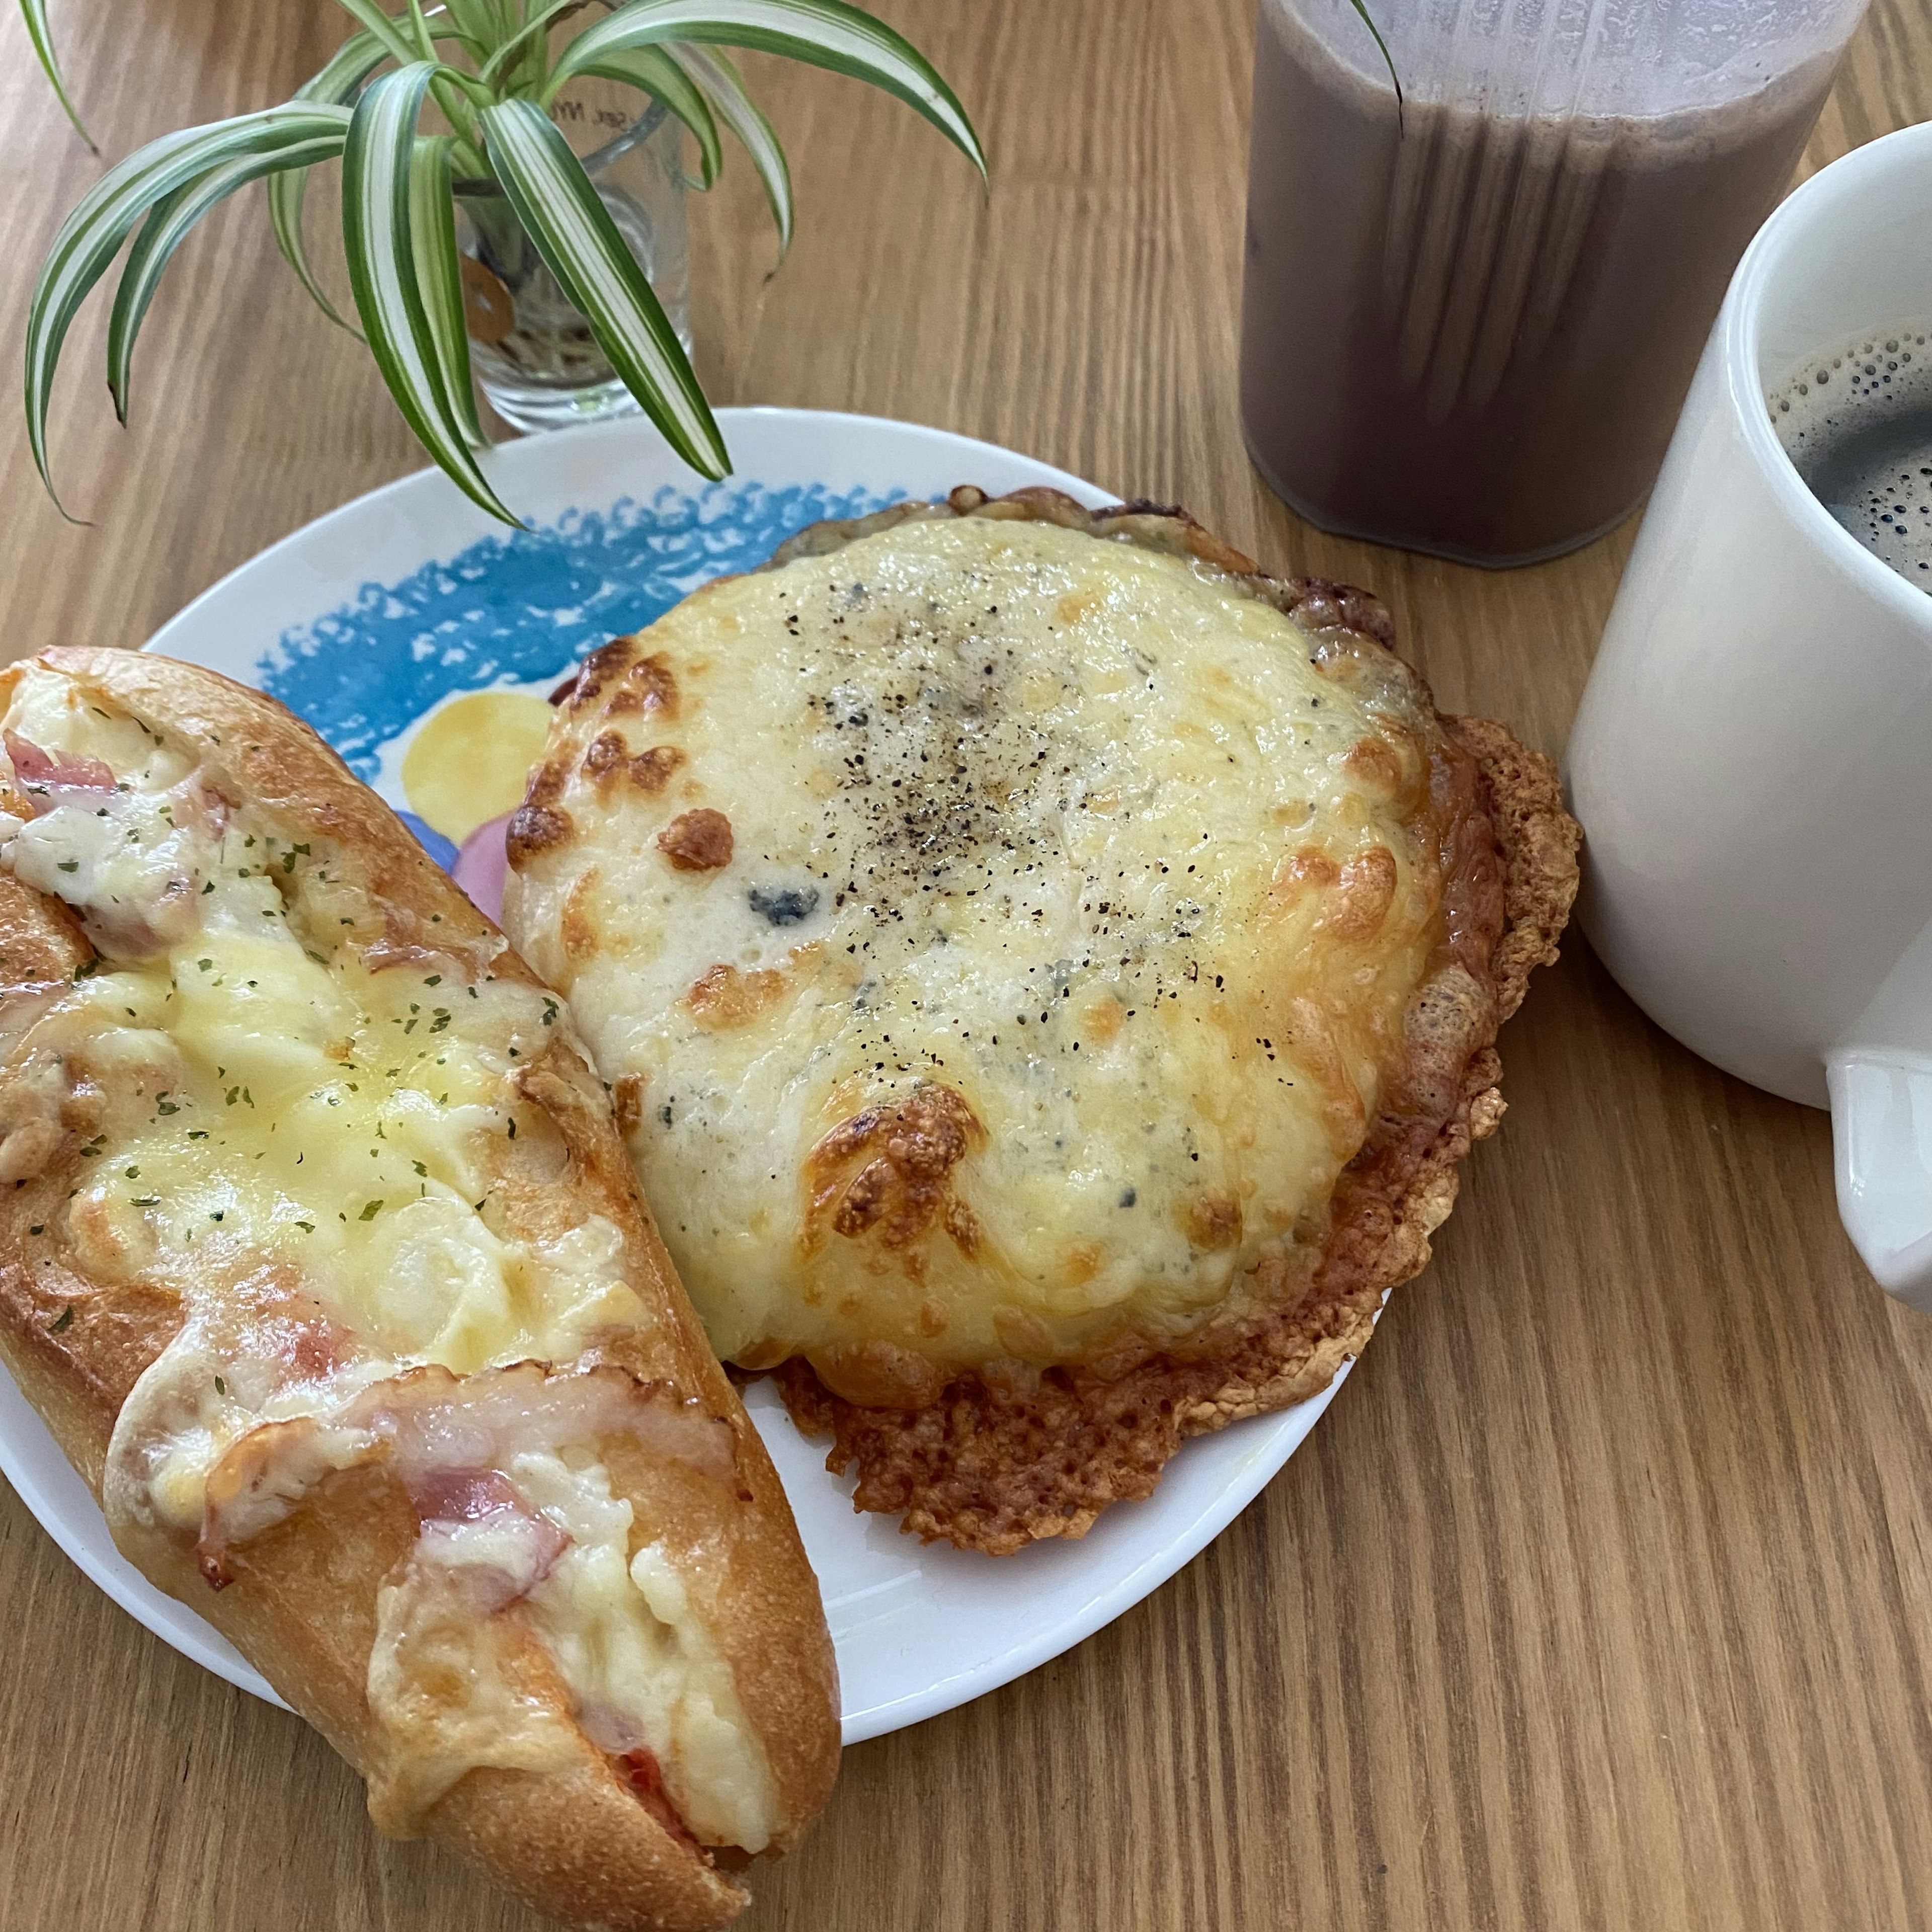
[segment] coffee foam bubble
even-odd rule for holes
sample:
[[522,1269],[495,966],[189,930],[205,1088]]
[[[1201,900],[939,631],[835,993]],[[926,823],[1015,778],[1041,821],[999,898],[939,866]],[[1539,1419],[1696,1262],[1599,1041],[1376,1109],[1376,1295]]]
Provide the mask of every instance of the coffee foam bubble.
[[1915,323],[1878,332],[1808,360],[1766,396],[1774,429],[1803,480],[1838,521],[1880,560],[1919,586],[1932,592],[1932,323]]

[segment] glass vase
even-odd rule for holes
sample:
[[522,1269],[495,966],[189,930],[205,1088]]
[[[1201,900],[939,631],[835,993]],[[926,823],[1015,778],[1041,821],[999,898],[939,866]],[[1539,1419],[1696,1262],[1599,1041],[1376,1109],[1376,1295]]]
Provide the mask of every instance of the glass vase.
[[[482,391],[496,413],[518,429],[534,431],[637,410],[637,405],[614,371],[584,318],[564,294],[494,182],[464,182],[456,184],[457,229],[472,363]],[[688,352],[691,346],[682,125],[658,102],[635,117],[635,94],[593,81],[567,89],[551,107],[552,118],[571,143]]]

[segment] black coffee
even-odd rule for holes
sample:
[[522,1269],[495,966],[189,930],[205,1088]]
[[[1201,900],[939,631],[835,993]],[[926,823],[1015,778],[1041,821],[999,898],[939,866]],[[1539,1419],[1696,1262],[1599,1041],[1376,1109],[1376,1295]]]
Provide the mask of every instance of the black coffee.
[[1840,524],[1883,562],[1921,586],[1932,590],[1932,325],[1914,324],[1870,335],[1808,362],[1767,398],[1780,440],[1808,488]]

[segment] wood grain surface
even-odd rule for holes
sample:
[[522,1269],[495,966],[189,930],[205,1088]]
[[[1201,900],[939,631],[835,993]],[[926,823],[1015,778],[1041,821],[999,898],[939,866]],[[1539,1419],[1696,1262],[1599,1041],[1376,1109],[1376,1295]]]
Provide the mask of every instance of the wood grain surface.
[[[1719,1076],[1648,1026],[1574,939],[1504,1038],[1510,1118],[1467,1167],[1462,1204],[1327,1419],[1262,1499],[1174,1582],[1070,1655],[964,1711],[849,1753],[832,1810],[802,1854],[766,1873],[747,1928],[812,1932],[1286,1932],[1286,1928],[1921,1928],[1932,1915],[1932,1322],[1894,1308],[1864,1276],[1834,1217],[1827,1121]],[[977,117],[995,169],[988,198],[957,157],[903,109],[828,75],[759,70],[797,172],[800,234],[780,274],[742,157],[693,217],[700,362],[715,399],[847,408],[932,422],[1023,448],[1122,492],[1177,500],[1264,561],[1361,581],[1384,595],[1445,708],[1491,712],[1558,750],[1629,545],[1630,528],[1558,564],[1494,575],[1322,537],[1272,501],[1242,454],[1235,366],[1252,0],[880,0],[934,56]],[[439,1852],[374,1837],[356,1780],[307,1730],[188,1664],[106,1602],[0,1488],[0,1927],[16,1932],[532,1932],[538,1922]],[[99,313],[80,327],[58,393],[54,448],[68,501],[93,526],[64,525],[34,482],[17,417],[0,410],[0,564],[10,657],[59,640],[135,644],[217,576],[312,517],[420,462],[361,351],[314,313],[274,255],[253,196],[189,244],[157,303],[136,362],[132,428],[116,428],[100,380]],[[343,16],[319,0],[54,0],[77,94],[111,156],[164,129],[284,98],[341,36]],[[58,118],[10,7],[0,22],[0,116],[10,160],[0,203],[0,366],[15,368],[30,270],[96,166]],[[1932,112],[1932,21],[1924,0],[1878,0],[1817,130],[1806,166]]]

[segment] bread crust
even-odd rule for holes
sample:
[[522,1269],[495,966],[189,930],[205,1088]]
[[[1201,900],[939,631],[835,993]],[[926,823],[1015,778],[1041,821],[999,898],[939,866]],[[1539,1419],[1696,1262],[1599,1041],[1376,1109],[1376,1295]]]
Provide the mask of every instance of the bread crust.
[[[1146,1497],[1184,1440],[1318,1394],[1365,1345],[1387,1293],[1427,1264],[1430,1237],[1454,1207],[1460,1162],[1502,1118],[1496,1030],[1521,1003],[1532,968],[1552,962],[1577,886],[1580,829],[1564,810],[1556,767],[1493,721],[1438,716],[1444,737],[1437,766],[1449,934],[1408,1005],[1409,1052],[1361,1149],[1337,1185],[1323,1260],[1305,1294],[1235,1325],[1208,1324],[1185,1350],[1154,1354],[1120,1373],[1055,1368],[1036,1375],[958,1375],[934,1402],[916,1408],[862,1406],[836,1394],[799,1358],[773,1371],[795,1420],[808,1432],[832,1436],[829,1468],[856,1474],[856,1508],[900,1515],[905,1532],[998,1556],[1046,1536],[1081,1537],[1110,1503]],[[767,568],[828,551],[907,520],[957,516],[1039,520],[1198,560],[1325,642],[1364,639],[1392,651],[1396,633],[1388,610],[1371,593],[1313,578],[1273,578],[1176,507],[1136,501],[1091,511],[1052,489],[1025,489],[998,499],[965,485],[942,502],[900,503],[866,518],[814,526],[782,546]]]
[[[650,1324],[599,1345],[595,1358],[699,1405],[729,1430],[735,1490],[644,1453],[610,1458],[614,1491],[640,1506],[678,1560],[769,1758],[782,1818],[772,1850],[788,1850],[825,1802],[839,1754],[836,1668],[812,1575],[770,1457],[708,1346],[640,1196],[604,1093],[566,1024],[519,1080],[522,1101],[548,1114],[570,1157],[565,1179],[536,1186],[506,1168],[501,1196],[512,1232],[536,1237],[603,1215],[620,1232],[624,1276],[646,1306]],[[496,976],[538,983],[518,956],[320,738],[273,700],[203,669],[146,656],[80,647],[52,650],[38,660],[162,735],[200,748],[203,773],[226,796],[271,816],[295,839],[328,842],[371,914],[353,944],[470,956]],[[365,1690],[378,1587],[410,1551],[416,1520],[399,1478],[377,1466],[330,1475],[303,1508],[232,1552],[230,1586],[211,1591],[185,1541],[136,1552],[152,1580],[207,1617],[359,1770],[369,1771],[373,1724]],[[579,1732],[568,1760],[540,1772],[489,1768],[466,1772],[428,1812],[424,1828],[540,1910],[570,1925],[690,1932],[727,1923],[747,1902],[744,1888],[658,1820],[609,1757]],[[80,1138],[72,1124],[43,1170],[0,1192],[0,1357],[98,1498],[114,1421],[135,1380],[176,1335],[184,1312],[172,1289],[92,1280],[69,1246],[29,1229],[57,1232]],[[0,1069],[11,1046],[4,1004],[84,970],[93,952],[67,908],[0,872]],[[536,1694],[569,1711],[568,1695],[536,1637],[526,1631],[512,1663]],[[18,665],[0,674],[0,706],[22,674]]]

